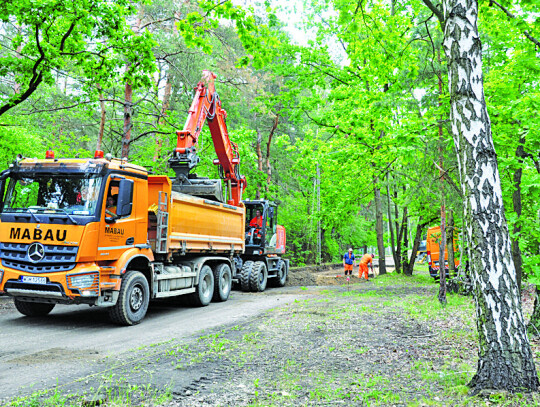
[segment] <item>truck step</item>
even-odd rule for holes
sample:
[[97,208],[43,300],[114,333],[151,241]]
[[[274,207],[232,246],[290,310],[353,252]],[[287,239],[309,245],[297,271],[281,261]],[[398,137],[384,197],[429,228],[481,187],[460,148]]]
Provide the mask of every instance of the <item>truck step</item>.
[[196,292],[196,288],[192,287],[193,288],[189,288],[176,290],[164,292],[159,292],[155,294],[155,298],[163,298],[177,296]]
[[161,274],[155,275],[154,280],[169,280],[179,278],[187,278],[196,277],[197,273],[195,272],[187,272],[185,273],[181,273]]

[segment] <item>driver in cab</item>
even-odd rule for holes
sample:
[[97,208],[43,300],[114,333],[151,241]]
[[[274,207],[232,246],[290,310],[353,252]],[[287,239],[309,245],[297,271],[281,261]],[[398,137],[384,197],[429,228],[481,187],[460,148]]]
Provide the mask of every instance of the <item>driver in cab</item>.
[[262,219],[261,212],[260,210],[256,210],[256,216],[250,221],[249,225],[250,227],[261,228],[262,226]]
[[106,214],[110,216],[116,216],[116,212],[117,208],[116,209],[117,203],[117,195],[109,195],[108,197],[107,195],[106,210]]

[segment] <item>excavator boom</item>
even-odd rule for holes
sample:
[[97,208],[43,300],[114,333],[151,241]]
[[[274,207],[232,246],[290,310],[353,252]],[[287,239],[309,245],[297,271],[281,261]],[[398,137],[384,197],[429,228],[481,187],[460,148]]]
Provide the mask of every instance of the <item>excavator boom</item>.
[[197,153],[198,141],[204,122],[208,123],[215,150],[218,157],[214,164],[219,165],[221,178],[225,180],[228,191],[228,203],[237,206],[241,204],[243,190],[246,186],[246,178],[240,174],[239,167],[240,158],[237,145],[230,141],[226,124],[227,113],[221,106],[221,101],[215,89],[214,81],[217,76],[210,71],[204,70],[202,80],[196,85],[194,98],[189,110],[187,119],[183,129],[177,132],[177,145],[169,162],[170,167],[175,171],[176,177],[175,183],[190,183],[189,176],[190,171],[199,163],[200,159]]

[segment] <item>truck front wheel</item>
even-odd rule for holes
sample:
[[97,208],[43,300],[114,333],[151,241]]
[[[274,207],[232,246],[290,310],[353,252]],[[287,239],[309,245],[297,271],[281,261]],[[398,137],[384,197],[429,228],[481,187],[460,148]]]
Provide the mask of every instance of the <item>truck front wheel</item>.
[[232,275],[230,267],[226,263],[222,263],[217,266],[214,271],[214,288],[213,301],[219,302],[223,302],[227,300],[230,294],[232,286]]
[[44,316],[50,313],[55,306],[55,304],[43,303],[29,302],[25,301],[15,298],[14,300],[14,304],[17,310],[22,314],[31,317],[37,317]]
[[130,270],[124,275],[117,303],[109,309],[109,316],[114,323],[131,326],[140,323],[145,316],[148,308],[149,300],[149,289],[148,282],[145,277],[141,272],[134,270]]

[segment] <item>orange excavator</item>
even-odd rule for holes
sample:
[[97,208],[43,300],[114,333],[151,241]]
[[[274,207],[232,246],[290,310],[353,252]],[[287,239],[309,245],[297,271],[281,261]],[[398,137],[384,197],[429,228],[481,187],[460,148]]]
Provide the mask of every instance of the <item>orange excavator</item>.
[[191,170],[195,168],[200,160],[197,153],[199,137],[205,121],[207,122],[210,130],[214,147],[218,157],[213,164],[219,165],[221,178],[225,181],[227,188],[227,204],[239,206],[242,199],[242,194],[247,185],[245,177],[240,175],[239,154],[237,144],[230,141],[226,124],[227,112],[222,108],[220,99],[215,89],[214,82],[216,75],[205,69],[202,80],[196,85],[194,98],[188,113],[188,117],[184,126],[183,130],[177,131],[177,145],[169,162],[170,167],[176,172],[176,183],[181,191],[192,195],[207,196],[219,199],[221,183],[200,178],[195,175],[190,177]]
[[[286,232],[284,227],[277,224],[277,205],[273,202],[266,200],[251,201],[247,200],[242,201],[242,195],[247,185],[246,178],[240,174],[240,159],[238,146],[230,140],[226,123],[227,114],[216,91],[214,83],[217,75],[204,69],[202,78],[195,88],[195,94],[183,129],[177,132],[177,145],[169,161],[169,166],[175,171],[176,177],[172,187],[174,191],[224,202],[229,205],[246,207],[246,221],[245,252],[236,259],[238,273],[235,274],[235,279],[244,291],[264,291],[268,281],[274,286],[284,286],[287,278],[289,262],[280,256],[285,253]],[[220,176],[226,182],[227,199],[223,200],[220,180],[213,180],[199,177],[191,172],[201,160],[197,153],[199,137],[205,121],[208,123],[214,147],[218,157],[214,162],[220,169]],[[260,218],[255,227],[251,221],[259,212]]]

